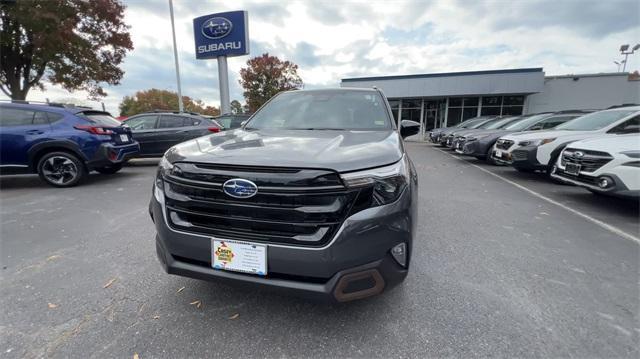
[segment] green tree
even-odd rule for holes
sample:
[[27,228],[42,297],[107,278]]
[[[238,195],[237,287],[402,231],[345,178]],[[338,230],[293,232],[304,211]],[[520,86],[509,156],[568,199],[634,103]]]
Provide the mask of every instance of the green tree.
[[244,110],[242,105],[238,100],[234,100],[230,102],[231,112],[234,114],[243,114]]
[[128,51],[133,48],[128,28],[124,21],[124,5],[118,0],[19,0],[0,2],[0,89],[13,99],[25,99],[30,89],[34,87],[44,89],[44,81],[59,85],[68,90],[86,90],[94,98],[107,95],[100,84],[105,83],[112,85],[118,84],[124,73],[119,67]]
[[[151,89],[137,92],[132,96],[125,96],[119,106],[120,116],[132,116],[139,113],[156,110],[165,110],[174,111],[178,109],[178,93],[160,89]],[[219,115],[219,109],[213,106],[209,106],[200,100],[194,100],[187,96],[183,96],[183,102],[185,111],[190,112],[194,112],[214,116]]]
[[277,57],[266,54],[247,60],[247,67],[240,70],[240,78],[239,82],[244,90],[244,96],[250,112],[254,112],[263,104],[279,92],[289,90],[298,89],[303,86],[303,82],[297,72],[299,66],[289,61],[282,61]]

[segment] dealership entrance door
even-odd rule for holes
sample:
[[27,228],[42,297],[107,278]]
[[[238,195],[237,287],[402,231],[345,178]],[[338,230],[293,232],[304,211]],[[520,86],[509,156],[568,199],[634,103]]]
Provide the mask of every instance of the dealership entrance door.
[[423,104],[424,108],[422,120],[421,133],[423,139],[425,138],[426,134],[435,128],[441,127],[444,120],[444,115],[446,107],[446,100],[442,99],[432,100],[424,99]]

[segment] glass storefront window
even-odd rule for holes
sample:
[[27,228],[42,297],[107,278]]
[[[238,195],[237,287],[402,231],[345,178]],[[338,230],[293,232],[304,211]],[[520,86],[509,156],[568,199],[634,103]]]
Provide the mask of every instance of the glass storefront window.
[[509,106],[518,105],[522,106],[524,103],[524,96],[504,96],[503,103],[504,106]]
[[449,98],[449,107],[461,107],[462,105],[462,98]]
[[420,109],[405,109],[404,106],[401,112],[401,120],[409,120],[413,121],[420,122]]
[[419,99],[403,99],[402,102],[402,108],[420,108],[421,106],[421,100]]
[[475,117],[477,117],[477,113],[478,111],[477,106],[475,107],[465,107],[463,110],[462,121]]
[[483,97],[482,102],[482,106],[496,106],[500,107],[502,103],[502,97],[500,96],[489,96],[487,97]]
[[502,109],[502,114],[503,116],[508,115],[522,115],[523,107],[524,106],[504,106]]
[[463,99],[464,101],[464,107],[468,107],[473,106],[477,107],[479,102],[479,98],[477,97],[467,97]]
[[453,126],[461,122],[461,120],[462,108],[451,108],[451,106],[448,110],[446,126],[449,127]]
[[483,106],[481,109],[481,115],[484,116],[499,116],[501,113],[501,108],[499,107],[487,107]]

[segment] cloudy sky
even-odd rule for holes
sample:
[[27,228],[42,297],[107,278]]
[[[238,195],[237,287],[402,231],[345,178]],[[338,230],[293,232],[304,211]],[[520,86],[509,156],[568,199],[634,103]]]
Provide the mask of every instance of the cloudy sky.
[[[390,75],[534,67],[543,67],[546,75],[607,72],[616,72],[617,68],[613,61],[622,59],[618,51],[621,44],[640,42],[640,2],[635,0],[498,0],[394,1],[237,1],[174,0],[174,6],[183,93],[217,106],[219,102],[216,60],[195,60],[192,19],[198,16],[230,10],[247,10],[249,14],[251,56],[229,58],[231,98],[242,100],[242,91],[238,83],[238,72],[250,57],[267,52],[298,64],[300,74],[307,88],[338,86],[341,78],[380,75]],[[126,21],[130,26],[134,48],[124,63],[125,76],[119,86],[107,87],[108,97],[104,99],[107,109],[115,115],[122,97],[149,88],[176,90],[168,0],[127,0]],[[86,99],[86,94],[81,92],[69,93],[48,85],[46,93],[31,91],[29,99]],[[640,70],[640,52],[629,58],[627,69]]]

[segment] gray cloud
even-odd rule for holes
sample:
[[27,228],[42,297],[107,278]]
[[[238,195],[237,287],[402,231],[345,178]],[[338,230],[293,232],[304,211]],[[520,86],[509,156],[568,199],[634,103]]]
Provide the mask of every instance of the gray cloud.
[[460,5],[478,14],[487,14],[487,18],[494,30],[507,30],[517,28],[528,28],[537,29],[545,27],[558,27],[567,31],[572,31],[593,38],[600,38],[637,27],[640,23],[640,3],[636,0],[586,0],[576,1],[541,0],[537,1],[514,1],[510,2],[498,1],[480,1],[476,2],[460,1]]

